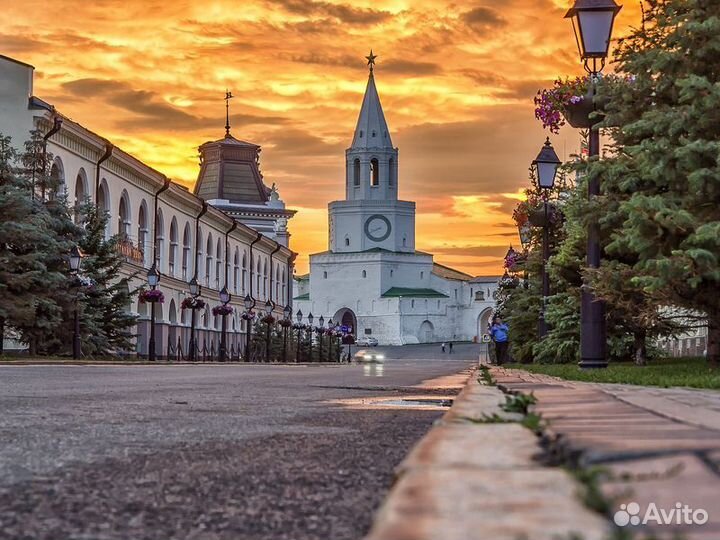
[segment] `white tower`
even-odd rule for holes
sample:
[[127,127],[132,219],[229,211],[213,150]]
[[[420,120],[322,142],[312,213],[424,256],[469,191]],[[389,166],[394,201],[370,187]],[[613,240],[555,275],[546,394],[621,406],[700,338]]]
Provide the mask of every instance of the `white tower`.
[[351,145],[346,151],[346,197],[344,201],[334,201],[329,204],[329,250],[335,253],[359,252],[379,248],[394,252],[413,253],[415,248],[415,202],[398,201],[398,149],[393,146],[375,83],[374,74],[375,55],[371,52],[368,57],[369,77],[358,120]]

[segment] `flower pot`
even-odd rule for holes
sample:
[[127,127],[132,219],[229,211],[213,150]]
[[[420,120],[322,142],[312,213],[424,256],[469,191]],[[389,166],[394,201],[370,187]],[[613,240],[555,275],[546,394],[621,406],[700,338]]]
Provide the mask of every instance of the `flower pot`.
[[560,209],[553,203],[549,201],[547,211],[547,217],[545,212],[544,205],[531,209],[528,215],[530,223],[535,227],[543,227],[551,225],[562,219],[562,214]]
[[592,88],[590,88],[583,98],[576,103],[569,103],[564,106],[563,111],[563,115],[568,124],[574,128],[581,129],[586,129],[591,127],[602,120],[602,115],[595,114],[591,120],[591,115],[597,111],[602,111],[605,105],[604,100],[598,100],[594,97]]

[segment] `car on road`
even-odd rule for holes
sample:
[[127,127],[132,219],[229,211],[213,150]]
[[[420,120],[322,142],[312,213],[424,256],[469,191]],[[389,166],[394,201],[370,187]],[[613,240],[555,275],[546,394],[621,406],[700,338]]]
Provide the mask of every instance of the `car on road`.
[[356,345],[366,347],[373,347],[378,346],[378,340],[371,336],[361,336],[356,339]]
[[355,353],[354,358],[356,362],[377,363],[382,363],[386,357],[381,352],[369,350],[364,350],[362,349]]

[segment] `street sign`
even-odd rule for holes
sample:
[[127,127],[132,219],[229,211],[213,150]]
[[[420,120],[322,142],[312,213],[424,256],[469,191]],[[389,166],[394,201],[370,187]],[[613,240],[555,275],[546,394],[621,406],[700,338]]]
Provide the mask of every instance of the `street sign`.
[[341,327],[341,331],[345,333],[350,333],[351,331],[351,327],[344,325],[342,326]]

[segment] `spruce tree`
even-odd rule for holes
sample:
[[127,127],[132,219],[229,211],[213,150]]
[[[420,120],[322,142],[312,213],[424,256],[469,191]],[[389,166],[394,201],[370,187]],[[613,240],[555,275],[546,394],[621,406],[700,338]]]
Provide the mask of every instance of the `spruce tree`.
[[720,3],[713,0],[649,0],[642,25],[619,43],[616,59],[617,72],[625,78],[616,84],[603,85],[608,99],[606,124],[614,141],[612,155],[588,165],[587,174],[600,176],[605,194],[602,209],[606,211],[607,233],[606,253],[623,264],[621,268],[609,266],[605,274],[621,272],[637,290],[652,297],[658,306],[679,307],[695,311],[708,317],[708,361],[716,367],[720,361],[720,204],[720,18]]

